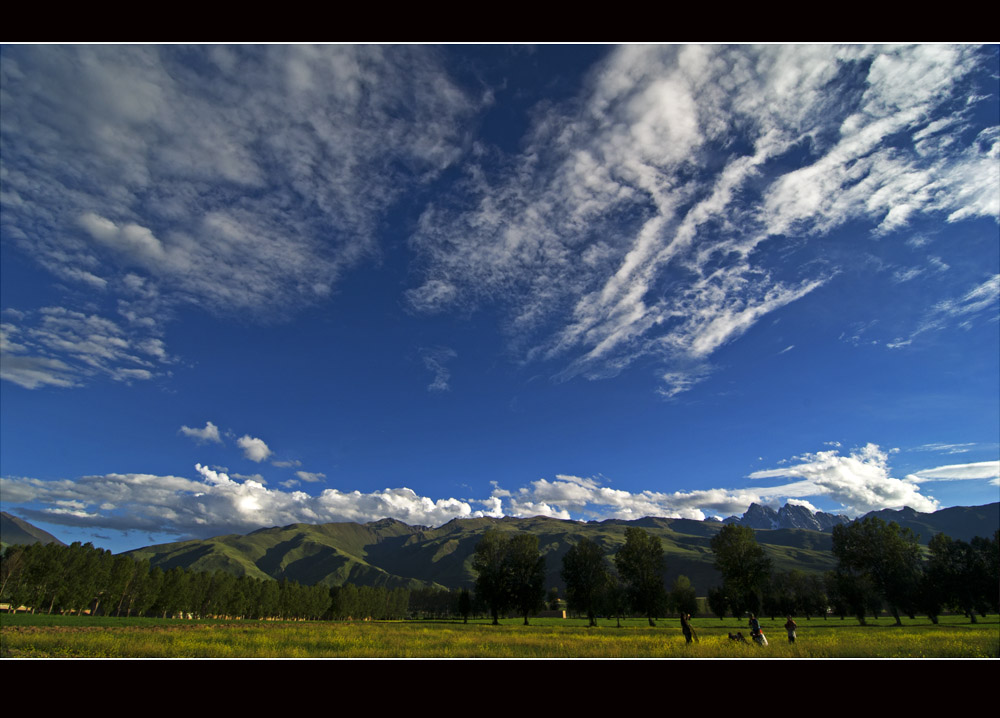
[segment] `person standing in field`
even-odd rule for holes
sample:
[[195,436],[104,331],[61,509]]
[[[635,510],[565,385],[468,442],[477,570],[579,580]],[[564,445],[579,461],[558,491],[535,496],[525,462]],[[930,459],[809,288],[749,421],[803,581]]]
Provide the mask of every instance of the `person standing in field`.
[[682,632],[685,638],[686,643],[690,644],[695,638],[695,633],[693,628],[690,623],[691,615],[681,612],[680,617]]
[[796,639],[796,633],[797,625],[790,615],[788,615],[786,623],[783,625],[787,632],[788,642],[791,644],[795,643]]

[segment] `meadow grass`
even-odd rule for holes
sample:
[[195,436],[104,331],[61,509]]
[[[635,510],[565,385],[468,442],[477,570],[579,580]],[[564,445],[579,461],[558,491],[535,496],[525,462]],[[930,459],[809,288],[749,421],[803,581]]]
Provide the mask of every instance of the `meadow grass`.
[[938,626],[925,619],[907,620],[898,628],[887,618],[863,627],[850,619],[799,619],[798,642],[788,645],[781,620],[761,620],[769,646],[743,645],[728,641],[728,632],[748,632],[743,621],[702,618],[693,621],[699,641],[686,645],[676,619],[662,619],[654,629],[638,618],[625,621],[619,629],[613,621],[601,621],[598,628],[588,628],[584,619],[536,619],[526,628],[519,619],[509,619],[494,627],[485,620],[465,624],[455,621],[342,622],[198,621],[31,616],[0,615],[0,657],[253,658],[617,658],[838,658],[861,657],[889,658],[946,657],[979,658],[1000,656],[1000,618],[991,616],[974,625],[961,617],[943,617]]

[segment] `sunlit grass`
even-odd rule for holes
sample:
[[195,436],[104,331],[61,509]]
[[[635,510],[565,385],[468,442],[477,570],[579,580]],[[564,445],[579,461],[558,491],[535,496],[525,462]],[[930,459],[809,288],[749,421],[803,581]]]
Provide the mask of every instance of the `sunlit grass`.
[[798,641],[789,645],[780,621],[761,621],[770,646],[736,644],[728,640],[728,632],[747,631],[745,624],[734,620],[696,619],[697,643],[685,644],[676,620],[663,620],[653,629],[643,620],[629,620],[618,629],[613,621],[602,621],[600,628],[587,628],[582,620],[537,619],[527,628],[514,618],[494,627],[486,621],[463,623],[442,621],[384,622],[185,622],[175,621],[63,618],[59,620],[27,616],[0,616],[0,657],[112,657],[193,658],[273,657],[390,658],[404,657],[633,658],[1000,657],[1000,619],[992,616],[975,625],[960,617],[945,618],[937,627],[926,620],[905,620],[901,628],[884,619],[865,628],[850,620],[799,620]]

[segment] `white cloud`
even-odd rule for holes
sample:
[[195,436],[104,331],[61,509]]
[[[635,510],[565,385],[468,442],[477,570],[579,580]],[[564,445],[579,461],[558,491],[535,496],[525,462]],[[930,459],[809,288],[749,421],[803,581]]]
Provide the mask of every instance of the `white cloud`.
[[167,259],[163,244],[152,233],[149,229],[132,223],[119,227],[113,222],[88,211],[79,217],[78,224],[95,239],[120,252],[129,259],[152,270],[163,264]]
[[976,478],[997,481],[998,461],[927,469],[901,480],[889,476],[888,453],[871,443],[842,457],[837,450],[804,455],[785,468],[754,472],[750,479],[789,478],[797,480],[775,486],[666,492],[651,491],[631,492],[607,486],[604,478],[558,475],[552,480],[542,478],[511,491],[494,484],[489,497],[432,499],[403,486],[365,493],[327,489],[315,496],[294,489],[303,481],[323,475],[297,471],[297,478],[281,482],[282,489],[268,489],[261,475],[245,476],[197,464],[199,479],[145,474],[112,474],[51,481],[20,477],[0,478],[0,490],[4,503],[30,506],[21,512],[68,525],[172,532],[181,535],[211,536],[220,532],[247,531],[266,526],[343,521],[365,522],[390,517],[415,525],[437,526],[455,518],[545,515],[565,519],[635,519],[650,516],[702,519],[743,513],[751,503],[775,504],[783,501],[816,510],[812,497],[840,503],[849,514],[907,505],[919,511],[937,510],[937,501],[919,493],[918,484],[925,481]]
[[317,472],[296,471],[295,475],[302,481],[310,483],[314,483],[319,482],[326,478],[326,474]]
[[749,474],[748,478],[755,479],[777,478],[797,478],[801,481],[779,487],[790,496],[823,496],[843,505],[849,513],[861,513],[884,508],[908,506],[918,511],[928,512],[937,510],[940,504],[932,497],[922,495],[916,482],[909,478],[899,479],[889,476],[888,453],[873,443],[864,447],[855,449],[847,456],[841,456],[838,450],[823,451],[798,457],[794,464],[777,469],[759,471]]
[[218,427],[210,421],[207,421],[205,427],[201,429],[192,428],[185,426],[180,427],[180,432],[187,436],[192,437],[200,443],[205,442],[223,443],[219,433]]
[[404,188],[431,180],[462,155],[466,121],[480,101],[465,96],[444,72],[440,50],[431,47],[360,45],[177,46],[23,45],[5,49],[2,76],[4,97],[3,130],[5,237],[49,271],[79,285],[119,293],[126,277],[139,277],[159,293],[163,304],[193,303],[215,312],[270,316],[324,298],[344,271],[377,253],[375,226]]
[[916,451],[931,451],[942,452],[951,454],[956,453],[966,453],[978,445],[974,443],[949,444],[941,443],[932,443],[916,447]]
[[301,466],[301,461],[297,460],[285,460],[283,461],[273,461],[270,463],[274,466],[283,468],[296,467]]
[[73,369],[60,360],[45,357],[31,356],[18,356],[0,352],[0,379],[8,380],[27,389],[33,389],[47,385],[63,387],[69,387],[76,386]]
[[924,272],[924,268],[913,267],[906,269],[900,269],[894,272],[893,277],[893,282],[897,283],[901,283],[909,281],[917,277]]
[[[539,105],[516,158],[476,142],[461,180],[427,207],[410,242],[418,261],[406,299],[416,311],[433,312],[498,302],[513,349],[525,359],[558,361],[557,379],[610,377],[644,357],[655,361],[669,398],[705,379],[711,355],[768,316],[820,289],[841,269],[833,258],[800,266],[775,261],[774,254],[853,221],[865,220],[889,236],[931,212],[953,220],[1000,215],[996,170],[1000,130],[968,131],[977,102],[965,82],[992,50],[966,46],[632,46],[615,48],[584,77],[579,95],[559,104]],[[448,76],[440,50],[417,46],[275,46],[182,48],[170,46],[14,46],[5,51],[3,132],[5,237],[58,277],[110,294],[134,331],[184,303],[247,318],[271,317],[326,298],[344,273],[380,252],[375,232],[381,218],[406,188],[422,187],[466,155],[468,118],[491,101],[492,87],[467,96]],[[67,358],[31,352],[34,371],[9,372],[25,385],[60,381],[42,360]],[[151,367],[126,367],[111,376],[134,381],[157,375]],[[140,357],[165,362],[162,345],[134,341]],[[446,367],[437,360],[430,391],[449,387]],[[918,268],[903,268],[895,281],[912,281]]]
[[262,485],[266,485],[268,483],[260,473],[248,474],[250,475],[233,472],[231,477],[244,481],[253,481]]
[[1000,307],[1000,274],[997,274],[970,290],[958,300],[944,300],[935,306],[936,312],[953,317],[958,317],[983,311],[990,310],[995,314]]
[[[66,525],[170,532],[182,535],[207,536],[222,532],[248,531],[264,526],[345,521],[365,522],[390,517],[415,525],[440,525],[454,518],[482,516],[488,512],[473,510],[469,502],[457,499],[432,500],[406,488],[388,489],[365,494],[328,489],[315,497],[302,492],[274,490],[253,479],[236,480],[229,474],[198,464],[195,468],[201,480],[143,474],[115,474],[82,477],[74,481],[41,481],[36,479],[7,477],[0,480],[4,503],[48,503],[47,509],[24,509],[23,514]],[[115,509],[100,508],[113,495]]]
[[121,382],[145,381],[160,375],[164,366],[174,361],[167,353],[163,341],[154,335],[157,327],[123,327],[119,323],[98,315],[50,306],[37,311],[16,313],[20,326],[10,322],[0,325],[0,377],[30,389],[48,385],[67,387],[80,385],[101,374]]
[[993,484],[1000,484],[1000,461],[986,461],[942,466],[918,471],[906,477],[910,482],[967,480],[977,480],[990,479]]
[[[702,46],[628,46],[614,49],[592,72],[574,101],[540,108],[522,154],[511,163],[468,167],[465,193],[427,208],[411,241],[424,269],[421,283],[407,293],[413,309],[429,312],[496,301],[507,308],[507,332],[524,358],[562,361],[557,379],[610,377],[643,356],[663,363],[664,395],[671,398],[705,379],[711,354],[750,330],[763,317],[821,288],[840,268],[827,261],[780,273],[772,258],[779,239],[801,243],[858,218],[873,222],[884,235],[899,230],[924,213],[943,211],[955,217],[998,217],[994,134],[986,133],[962,148],[943,144],[956,120],[929,119],[963,96],[962,80],[981,63],[980,49],[970,47]],[[912,145],[887,144],[887,137],[911,137]]]
[[954,325],[968,330],[976,321],[996,321],[1000,314],[1000,274],[993,276],[968,290],[965,294],[957,298],[945,299],[938,302],[926,313],[917,329],[912,332],[906,340],[898,339],[896,344],[901,346],[910,344],[919,336],[929,331],[936,331]]
[[788,504],[794,506],[800,506],[805,508],[814,513],[818,513],[819,509],[814,505],[810,502],[806,500],[793,498],[789,498],[787,501]]
[[449,391],[450,387],[449,382],[451,375],[450,369],[445,364],[456,357],[458,353],[447,347],[435,347],[433,348],[421,348],[420,352],[425,368],[434,373],[434,380],[427,386],[428,391],[434,392]]
[[252,461],[259,463],[267,458],[271,455],[271,451],[263,440],[245,435],[237,439],[237,444],[243,451],[246,458]]

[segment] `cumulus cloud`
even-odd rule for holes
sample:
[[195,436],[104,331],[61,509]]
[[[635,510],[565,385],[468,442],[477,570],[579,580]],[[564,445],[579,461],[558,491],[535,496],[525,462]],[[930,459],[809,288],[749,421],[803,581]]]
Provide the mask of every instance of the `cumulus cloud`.
[[[82,477],[74,481],[44,481],[28,478],[2,478],[0,484],[5,504],[25,503],[48,504],[44,509],[26,508],[20,512],[27,517],[72,526],[164,532],[182,535],[206,536],[224,532],[248,531],[260,527],[300,522],[315,523],[346,521],[366,522],[389,516],[413,525],[440,525],[454,518],[493,515],[473,508],[469,502],[457,499],[430,500],[407,488],[389,489],[364,494],[327,489],[315,497],[302,492],[268,489],[262,482],[253,479],[237,480],[234,476],[199,464],[195,467],[199,480],[144,474],[115,474]],[[104,508],[109,497],[114,497],[113,508]]]
[[539,479],[514,492],[494,491],[493,498],[505,499],[502,505],[508,514],[516,516],[543,515],[567,519],[573,517],[592,519],[616,518],[630,520],[651,516],[700,520],[707,518],[708,513],[726,515],[743,512],[752,503],[771,494],[759,491],[715,489],[687,492],[679,491],[670,493],[650,491],[636,493],[610,488],[597,479],[558,474],[555,480]]
[[[956,98],[965,100],[963,81],[981,62],[978,48],[943,46],[884,47],[785,46],[631,46],[614,49],[592,72],[574,100],[538,109],[521,155],[509,162],[470,166],[462,192],[428,206],[410,243],[422,264],[420,284],[407,292],[412,308],[425,312],[497,302],[508,308],[506,329],[524,358],[561,361],[557,379],[609,377],[645,356],[663,364],[664,395],[671,398],[705,379],[710,355],[747,332],[764,317],[818,290],[841,270],[833,256],[795,268],[775,259],[791,244],[804,244],[853,220],[866,219],[881,235],[897,232],[925,213],[945,212],[950,219],[998,216],[995,131],[971,139],[954,131],[967,120],[949,109]],[[897,281],[914,278],[903,271]]]
[[848,513],[856,514],[889,507],[908,506],[918,511],[928,512],[937,510],[939,503],[932,497],[921,494],[917,482],[909,477],[902,479],[891,477],[888,462],[889,453],[870,443],[843,456],[838,450],[822,451],[797,457],[792,464],[781,468],[754,472],[747,477],[753,479],[782,478],[795,478],[801,480],[779,487],[791,497],[824,496],[844,506]]
[[218,427],[210,421],[207,421],[205,427],[201,429],[193,428],[186,426],[180,427],[180,432],[187,436],[193,438],[200,443],[208,442],[223,443],[219,433]]
[[889,474],[888,453],[872,443],[843,455],[836,449],[800,456],[784,468],[754,472],[749,479],[795,479],[772,486],[664,492],[650,490],[635,492],[612,488],[604,478],[557,474],[552,480],[542,478],[510,490],[495,483],[489,497],[432,499],[405,487],[368,492],[326,489],[314,496],[295,488],[324,475],[298,471],[297,477],[280,483],[281,489],[269,489],[260,474],[247,476],[196,464],[197,479],[145,474],[111,474],[53,481],[22,477],[3,477],[0,482],[4,504],[25,506],[20,513],[43,520],[67,525],[130,530],[137,529],[199,536],[300,522],[370,521],[390,517],[415,525],[437,526],[456,518],[544,515],[564,519],[635,519],[652,516],[700,520],[743,513],[751,503],[772,504],[787,502],[817,511],[813,498],[836,502],[850,515],[907,505],[919,511],[936,511],[939,502],[920,493],[919,483],[938,480],[985,479],[997,484],[1000,465],[997,461],[936,467],[897,480]]
[[237,439],[237,444],[243,451],[246,458],[252,461],[259,463],[265,460],[270,456],[272,452],[263,440],[245,435]]

